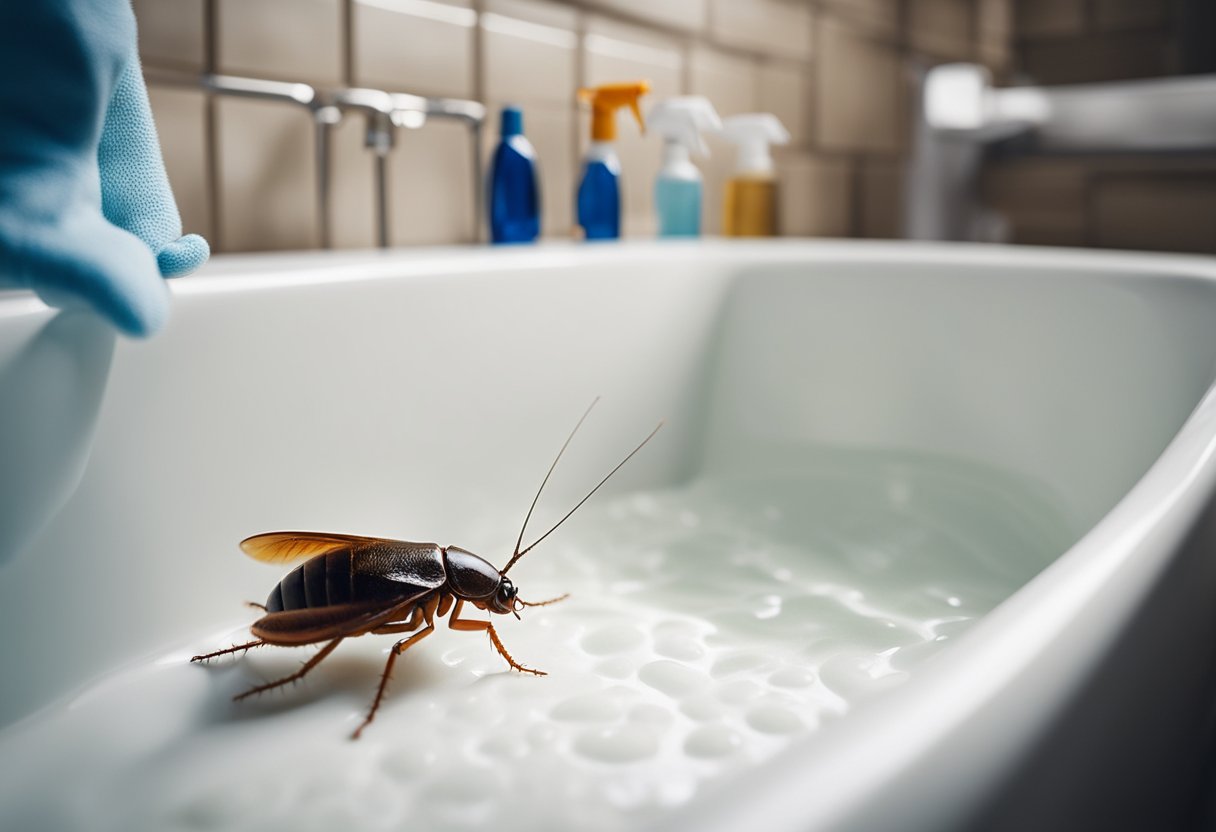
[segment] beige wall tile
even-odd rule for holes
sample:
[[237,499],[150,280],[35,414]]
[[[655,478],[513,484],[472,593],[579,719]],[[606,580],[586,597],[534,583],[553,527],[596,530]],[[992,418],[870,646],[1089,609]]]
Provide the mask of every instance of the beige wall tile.
[[220,241],[223,251],[256,251],[315,247],[318,240],[316,198],[314,140],[311,120],[306,112],[276,103],[221,98],[216,103],[218,150],[220,158],[218,174]]
[[1008,41],[1013,38],[1013,0],[978,0],[975,11],[976,17],[976,29],[981,39]]
[[865,37],[850,27],[831,20],[822,20],[817,28],[819,43],[813,128],[823,146],[830,149],[893,152],[900,150],[906,119],[903,109],[903,78],[898,54],[892,46]]
[[759,66],[758,74],[758,95],[757,110],[764,112],[771,112],[778,116],[791,135],[791,145],[803,145],[809,140],[809,128],[810,83],[808,75],[803,65],[766,63]]
[[859,198],[861,202],[859,234],[869,238],[898,238],[902,236],[903,216],[903,203],[905,191],[905,169],[901,163],[878,160],[867,160],[862,163]]
[[357,115],[350,115],[330,131],[330,209],[331,239],[333,248],[373,248],[376,244],[376,221],[374,185],[374,154],[364,146],[365,120]]
[[468,0],[356,0],[353,7],[353,67],[356,84],[412,93],[468,98],[474,94],[473,32],[478,17]]
[[297,81],[336,84],[342,80],[341,23],[341,8],[339,0],[219,0],[217,41],[219,71],[227,73]]
[[1012,0],[978,0],[976,7],[976,32],[978,39],[976,46],[976,59],[984,64],[996,74],[1000,84],[1001,77],[1011,69],[1013,57],[1012,45],[1013,41],[1013,7]]
[[706,26],[708,0],[598,0],[598,5],[665,26],[692,31],[702,31]]
[[760,68],[758,61],[705,47],[694,49],[690,55],[690,93],[708,97],[722,116],[753,112],[759,108],[759,90]]
[[589,85],[643,79],[651,81],[651,100],[681,94],[683,61],[681,47],[678,41],[658,35],[649,29],[621,24],[601,18],[588,18],[584,43],[585,83]]
[[899,0],[820,0],[820,6],[838,20],[843,20],[871,35],[894,38],[898,36],[899,18]]
[[765,54],[800,59],[809,59],[812,49],[812,10],[808,5],[770,0],[711,0],[711,30],[714,37],[723,44],[758,51]]
[[483,0],[482,11],[491,14],[496,14],[515,19],[566,30],[577,30],[579,14],[577,9],[560,0]]
[[1160,32],[1124,31],[1086,37],[1035,41],[1023,44],[1020,51],[1022,70],[1038,84],[1071,84],[1166,76],[1176,71],[1177,57],[1172,39]]
[[989,166],[983,173],[980,183],[981,200],[985,207],[997,213],[1008,226],[1010,243],[1059,246],[1081,246],[1086,244],[1086,193],[1088,173],[1087,162],[1077,159],[1020,159]]
[[392,245],[441,244],[467,243],[473,241],[475,228],[472,157],[474,148],[469,130],[461,124],[449,122],[431,122],[421,129],[401,131],[389,166],[390,188],[390,232]]
[[132,0],[137,20],[140,56],[143,63],[197,71],[204,67],[204,0]]
[[778,161],[780,217],[781,234],[788,236],[818,236],[841,237],[850,235],[852,219],[852,176],[851,165],[847,160],[822,158],[803,153],[781,153]]
[[1095,21],[1099,28],[1108,30],[1128,28],[1157,27],[1165,25],[1171,16],[1171,4],[1166,0],[1096,0],[1094,11]]
[[549,4],[512,2],[507,4],[499,0],[488,6],[494,10],[482,15],[484,53],[483,62],[485,96],[490,100],[572,105],[577,82],[578,37],[576,33],[576,15],[569,10]]
[[1093,193],[1095,245],[1104,247],[1216,254],[1216,174],[1200,175],[1159,175],[1153,176],[1101,176],[1096,179]]
[[574,139],[575,111],[571,108],[556,109],[536,109],[525,113],[525,129],[537,151],[542,191],[542,232],[546,237],[569,238],[574,232],[574,198],[578,167]]
[[1022,36],[1035,36],[1079,34],[1085,30],[1085,8],[1086,0],[1018,0],[1014,7],[1014,19],[1017,35]]
[[1004,212],[1032,213],[1051,210],[1060,211],[1081,216],[1085,211],[1087,170],[1086,164],[1083,160],[1021,159],[990,165],[985,170],[980,182],[981,199],[987,207]]
[[166,169],[182,220],[184,233],[199,233],[208,238],[212,237],[207,155],[206,151],[205,98],[204,93],[174,88],[151,86],[148,91],[153,116],[156,123]]
[[909,41],[913,49],[947,60],[965,60],[972,57],[972,3],[968,0],[918,0],[908,4]]
[[1003,217],[1007,224],[1008,232],[1008,242],[1020,245],[1080,247],[1087,245],[1086,225],[1084,216],[1057,211],[1032,214],[1010,214]]

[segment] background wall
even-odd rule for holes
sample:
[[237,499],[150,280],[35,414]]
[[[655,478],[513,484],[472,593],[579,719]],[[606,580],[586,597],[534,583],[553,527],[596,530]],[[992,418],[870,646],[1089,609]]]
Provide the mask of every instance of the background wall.
[[[526,131],[541,158],[546,237],[573,235],[573,196],[590,115],[573,100],[579,85],[647,77],[657,96],[706,94],[723,115],[762,110],[778,113],[794,138],[780,153],[784,233],[792,235],[898,237],[903,172],[909,149],[911,95],[917,71],[945,60],[980,61],[1005,81],[1030,73],[1048,82],[1173,72],[1179,63],[1170,33],[1178,22],[1169,0],[361,0],[134,0],[146,68],[190,73],[212,71],[310,83],[322,88],[349,85],[483,100],[491,110],[483,153],[497,140],[497,107],[509,102],[524,106]],[[270,103],[206,97],[201,91],[149,85],[171,179],[188,229],[206,235],[220,252],[307,248],[318,244],[312,128],[305,112]],[[1189,159],[1150,164],[1138,159],[994,162],[984,184],[986,196],[1009,217],[1011,238],[1021,242],[1212,250],[1216,242],[1195,215],[1213,216],[1213,161]],[[462,125],[434,123],[401,134],[390,161],[391,236],[396,244],[459,243],[473,239],[470,139]],[[372,159],[362,146],[362,118],[352,115],[337,130],[334,149],[333,241],[341,248],[373,244]],[[622,113],[618,147],[625,168],[626,236],[649,236],[654,228],[650,196],[659,156],[658,139],[643,136]],[[706,170],[706,230],[719,229],[721,186],[731,166],[731,147],[713,139]],[[1082,79],[1068,56],[1086,49]]]
[[[1022,243],[1216,253],[1216,154],[1180,154],[1167,157],[1131,156],[1072,156],[996,159],[988,166],[982,189],[985,200],[1008,220],[1010,240]],[[1047,84],[1082,83],[1165,76],[1188,72],[1216,72],[1216,2],[1203,0],[1015,0],[1015,57],[1007,77]]]

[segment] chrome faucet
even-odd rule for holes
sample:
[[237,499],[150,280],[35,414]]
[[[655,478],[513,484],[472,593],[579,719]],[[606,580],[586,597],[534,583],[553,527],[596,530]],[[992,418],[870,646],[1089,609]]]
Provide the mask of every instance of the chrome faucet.
[[326,101],[313,86],[304,83],[286,82],[210,73],[192,75],[144,69],[148,82],[203,89],[207,94],[276,102],[302,107],[310,113],[314,126],[316,141],[316,203],[320,243],[323,248],[331,248],[329,175],[328,128],[339,120],[340,112]]
[[906,237],[925,240],[999,240],[1003,221],[980,205],[976,196],[979,171],[987,148],[998,142],[1018,137],[1016,152],[1123,153],[1169,153],[1216,149],[1216,75],[1195,76],[1049,87],[993,88],[988,70],[972,64],[947,64],[928,70],[923,81],[904,209]]
[[419,129],[431,118],[456,119],[468,125],[471,134],[474,189],[474,238],[479,240],[482,214],[482,188],[481,131],[485,116],[485,107],[477,101],[425,97],[366,88],[344,88],[331,93],[329,99],[338,110],[362,112],[366,122],[364,144],[374,155],[376,232],[377,245],[382,248],[390,246],[387,171],[387,159],[396,142],[396,128]]
[[374,168],[377,245],[383,248],[390,246],[387,172],[387,158],[394,146],[397,128],[416,129],[423,127],[428,119],[455,119],[467,125],[471,134],[474,190],[474,240],[480,239],[483,209],[481,133],[486,113],[484,105],[477,101],[419,96],[365,88],[345,88],[324,92],[306,84],[209,73],[194,75],[150,69],[146,71],[147,81],[154,83],[202,89],[209,94],[278,102],[301,107],[310,112],[315,130],[318,226],[321,247],[332,248],[331,199],[331,128],[340,122],[345,111],[361,112],[366,119],[365,146],[374,153]]

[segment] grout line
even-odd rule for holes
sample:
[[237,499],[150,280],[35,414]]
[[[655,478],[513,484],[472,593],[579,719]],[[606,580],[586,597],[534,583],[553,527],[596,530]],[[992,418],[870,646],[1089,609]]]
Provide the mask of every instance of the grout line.
[[341,44],[342,54],[342,71],[343,83],[348,86],[354,86],[354,35],[353,31],[354,23],[354,0],[342,0],[342,15],[341,20],[342,40]]
[[[208,212],[211,229],[211,247],[214,252],[222,252],[225,247],[221,229],[220,188],[221,163],[218,145],[218,123],[217,102],[215,96],[206,95],[204,106],[204,152],[205,178],[209,204]],[[204,0],[204,26],[203,30],[204,44],[204,71],[214,73],[218,68],[218,29],[219,17],[218,0]]]

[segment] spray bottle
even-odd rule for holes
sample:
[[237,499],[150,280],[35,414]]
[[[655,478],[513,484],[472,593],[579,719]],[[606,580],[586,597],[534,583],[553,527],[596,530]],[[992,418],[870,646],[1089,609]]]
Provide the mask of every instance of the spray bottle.
[[790,136],[777,117],[771,114],[748,114],[730,117],[723,120],[722,136],[738,145],[736,168],[725,189],[723,217],[723,234],[729,236],[775,236],[778,230],[777,186],[773,161],[768,146],[773,143],[786,144]]
[[655,201],[659,237],[694,237],[700,234],[702,187],[702,174],[691,161],[690,154],[695,150],[708,157],[708,150],[701,136],[702,131],[719,131],[722,127],[722,122],[709,100],[700,96],[666,98],[654,106],[649,113],[649,127],[663,137],[662,165],[655,182]]
[[612,143],[616,137],[616,110],[623,106],[629,106],[643,131],[644,123],[638,101],[641,96],[649,91],[649,82],[639,82],[612,84],[579,90],[579,99],[590,102],[592,107],[591,143],[584,161],[584,168],[577,196],[578,221],[584,230],[586,239],[614,239],[620,237],[621,203],[619,178],[620,174],[620,162]]

